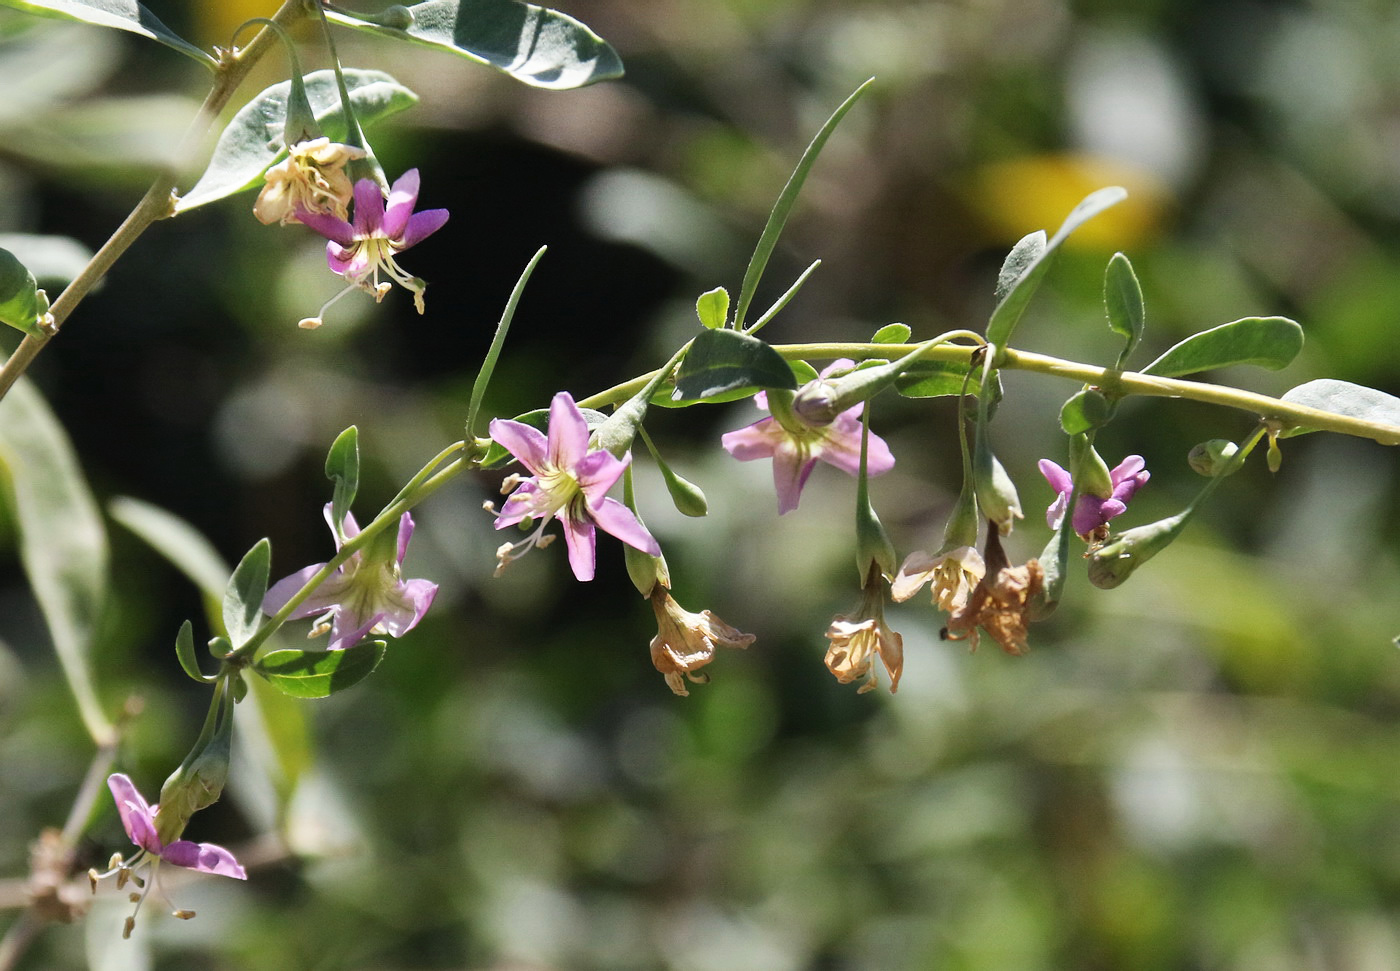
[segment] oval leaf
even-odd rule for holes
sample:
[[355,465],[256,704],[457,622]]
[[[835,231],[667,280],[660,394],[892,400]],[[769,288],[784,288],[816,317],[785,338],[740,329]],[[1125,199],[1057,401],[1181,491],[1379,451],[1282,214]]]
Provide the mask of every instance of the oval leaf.
[[720,328],[726,324],[730,300],[727,290],[723,287],[718,287],[703,294],[698,298],[696,307],[697,315],[703,326],[710,329]]
[[903,397],[918,398],[958,395],[966,390],[969,395],[975,396],[980,388],[978,382],[965,380],[970,368],[966,363],[922,361],[917,362],[895,381],[895,387]]
[[756,337],[733,330],[704,330],[696,339],[678,369],[673,399],[706,398],[736,389],[750,387],[796,389],[798,385],[789,364],[769,345]]
[[[1372,388],[1334,379],[1319,379],[1298,386],[1281,395],[1283,401],[1344,416],[1393,426],[1400,430],[1400,398]],[[1290,437],[1315,430],[1304,427],[1297,427],[1280,432],[1280,437]]]
[[224,594],[222,614],[228,636],[236,649],[247,642],[259,628],[262,618],[262,603],[267,591],[270,561],[270,542],[264,537],[243,558],[233,572]]
[[0,321],[33,336],[41,337],[40,324],[49,307],[46,295],[38,289],[35,278],[19,259],[7,250],[0,249]]
[[1121,368],[1125,360],[1140,340],[1145,324],[1144,302],[1140,285],[1129,259],[1121,252],[1115,254],[1110,260],[1105,271],[1104,292],[1104,303],[1110,329],[1125,338],[1125,345],[1118,358],[1117,366]]
[[128,31],[156,41],[199,61],[211,69],[217,67],[217,61],[206,52],[184,40],[169,29],[146,8],[134,0],[0,0],[6,6],[48,18],[68,20]]
[[1013,249],[999,275],[997,289],[998,302],[988,323],[986,336],[988,342],[1003,348],[1049,266],[1049,258],[1071,233],[1089,219],[1126,198],[1127,192],[1120,187],[1107,187],[1091,193],[1074,208],[1054,235],[1042,247],[1036,233],[1025,237]]
[[621,76],[624,68],[615,50],[582,23],[558,11],[514,0],[429,0],[406,7],[395,5],[376,17],[326,9],[327,18],[337,24],[450,52],[495,68],[530,86],[554,89],[570,89]]
[[254,664],[254,670],[280,691],[293,697],[311,699],[322,698],[355,685],[373,672],[384,657],[387,642],[377,640],[364,642],[342,651],[276,650],[263,655]]
[[338,436],[332,445],[327,458],[325,469],[326,476],[333,481],[332,521],[336,530],[340,534],[346,516],[349,512],[357,493],[360,467],[357,426],[351,425]]
[[872,337],[871,343],[900,344],[908,343],[912,330],[908,325],[896,322],[885,325],[878,329]]
[[[291,84],[288,80],[265,89],[237,112],[220,136],[206,170],[192,189],[176,201],[175,212],[184,212],[258,185],[267,169],[285,155],[284,127]],[[418,97],[383,71],[347,69],[343,72],[354,110],[362,125],[368,125],[414,105]],[[346,128],[333,71],[323,70],[305,76],[306,93],[318,123],[333,141],[344,140]]]
[[113,740],[113,731],[94,690],[90,659],[94,634],[106,596],[108,581],[108,547],[104,525],[65,431],[37,391],[25,380],[20,380],[0,403],[0,471],[6,474],[15,517],[20,533],[20,557],[87,730],[100,745]]
[[1238,364],[1251,364],[1277,371],[1292,362],[1303,347],[1303,330],[1296,322],[1284,317],[1251,317],[1227,323],[1193,335],[1175,345],[1142,370],[1143,374],[1172,377]]
[[1100,427],[1111,419],[1114,409],[1106,397],[1099,390],[1085,388],[1067,400],[1060,413],[1060,424],[1067,435],[1078,435]]

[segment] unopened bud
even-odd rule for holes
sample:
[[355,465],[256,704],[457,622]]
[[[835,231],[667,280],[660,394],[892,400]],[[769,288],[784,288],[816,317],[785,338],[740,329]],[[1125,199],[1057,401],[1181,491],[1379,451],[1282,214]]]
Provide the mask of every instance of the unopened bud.
[[1231,474],[1240,468],[1239,463],[1232,461],[1238,452],[1238,446],[1233,442],[1222,439],[1213,439],[1198,444],[1191,449],[1188,455],[1188,462],[1191,468],[1200,475],[1210,478]]
[[974,480],[976,497],[983,516],[996,524],[998,531],[1003,535],[1009,534],[1016,519],[1023,517],[1018,494],[1014,484],[1005,470],[986,444],[985,430],[980,430],[974,460]]
[[1108,543],[1089,552],[1088,577],[1094,585],[1104,589],[1111,589],[1121,584],[1140,566],[1174,541],[1181,532],[1194,510],[1187,510],[1154,523],[1127,530]]

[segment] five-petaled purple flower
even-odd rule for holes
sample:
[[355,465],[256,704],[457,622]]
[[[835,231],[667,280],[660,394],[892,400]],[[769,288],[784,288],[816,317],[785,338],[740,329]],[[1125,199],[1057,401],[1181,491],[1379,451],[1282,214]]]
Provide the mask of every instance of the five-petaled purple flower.
[[[395,256],[438,230],[447,221],[449,214],[445,208],[414,212],[419,190],[419,170],[411,168],[395,182],[389,194],[387,209],[380,187],[371,179],[361,179],[354,187],[353,224],[330,214],[298,210],[297,219],[327,238],[327,260],[331,269],[345,278],[351,285],[372,293],[378,301],[391,288],[391,283],[379,279],[380,271],[412,292],[418,312],[424,313],[423,292],[427,284],[401,269],[395,261]],[[303,321],[303,326],[312,327],[319,325],[320,316]]]
[[[412,516],[407,512],[400,518],[395,557],[392,552],[375,557],[375,544],[356,552],[320,585],[291,613],[289,620],[320,615],[320,619],[312,631],[312,636],[330,631],[327,650],[342,650],[353,646],[370,633],[401,637],[419,623],[431,605],[439,587],[424,579],[403,580],[401,568],[414,527]],[[268,591],[261,607],[269,616],[278,612],[325,564],[313,564],[275,583]],[[347,513],[342,527],[347,541],[360,533],[353,515]],[[332,506],[327,504],[323,513],[331,525]],[[341,545],[341,537],[336,535],[337,550]]]
[[[145,898],[156,885],[161,861],[201,872],[246,880],[246,872],[228,849],[213,844],[177,839],[166,842],[160,836],[159,806],[150,806],[125,774],[111,774],[107,780],[125,831],[139,850],[130,860],[124,860],[121,854],[114,855],[105,874],[90,870],[88,876],[95,893],[99,879],[115,875],[119,890],[130,880],[143,889],[140,894],[131,894],[136,907],[125,923],[123,937],[129,937],[135,925],[135,919]],[[194,911],[175,909],[171,904],[174,916],[184,919],[195,917]],[[135,871],[147,866],[150,870],[144,879]],[[165,899],[162,891],[157,894]]]
[[[1103,497],[1087,493],[1080,494],[1076,502],[1071,524],[1076,534],[1088,537],[1126,510],[1128,502],[1143,484],[1148,481],[1150,474],[1145,468],[1145,460],[1140,455],[1130,455],[1110,472],[1112,487],[1111,497]],[[1038,468],[1058,494],[1057,499],[1047,508],[1047,521],[1051,529],[1058,529],[1063,519],[1073,485],[1070,473],[1053,461],[1041,459]]]
[[[746,427],[723,434],[721,444],[735,458],[743,462],[772,457],[774,479],[780,516],[798,507],[801,492],[817,461],[825,462],[852,475],[859,474],[862,426],[859,415],[863,404],[857,404],[836,416],[828,425],[810,425],[797,414],[791,416],[796,428],[786,428],[773,417],[764,418]],[[896,462],[884,440],[872,433],[868,438],[867,475],[877,476],[889,471]],[[842,359],[834,362],[821,372],[820,381],[833,371],[851,368],[854,362]],[[768,409],[767,395],[760,391],[753,399],[760,408]]]
[[502,491],[514,489],[502,505],[494,524],[497,530],[529,520],[539,524],[530,537],[520,543],[503,545],[497,552],[500,569],[535,546],[545,546],[549,538],[541,539],[543,529],[556,515],[562,523],[572,571],[581,582],[594,578],[596,554],[595,526],[651,556],[661,555],[656,540],[625,505],[604,495],[622,475],[630,462],[630,453],[620,460],[604,449],[589,450],[589,430],[585,418],[569,394],[561,391],[552,399],[546,435],[526,423],[498,418],[490,423],[490,437],[509,451],[532,474],[529,478],[508,477]]

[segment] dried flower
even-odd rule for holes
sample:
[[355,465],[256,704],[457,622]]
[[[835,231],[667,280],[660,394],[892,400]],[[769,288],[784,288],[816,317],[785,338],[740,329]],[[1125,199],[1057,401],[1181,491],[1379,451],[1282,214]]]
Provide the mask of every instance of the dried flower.
[[877,687],[878,679],[872,665],[877,655],[890,676],[890,692],[895,693],[902,672],[903,658],[902,636],[888,627],[884,617],[884,605],[890,586],[877,566],[872,563],[862,593],[861,602],[853,613],[835,616],[825,635],[830,641],[825,660],[826,665],[839,682],[846,684],[861,678],[866,678],[857,693],[864,693]]
[[978,646],[979,627],[996,640],[1007,654],[1019,655],[1027,651],[1027,627],[1034,598],[1044,584],[1044,573],[1037,559],[1030,559],[1023,566],[1011,567],[1002,547],[998,529],[989,528],[984,556],[986,573],[972,591],[965,604],[953,612],[943,633],[946,638],[956,640],[969,639],[972,651]]
[[330,141],[326,136],[291,145],[287,158],[264,172],[265,184],[253,207],[254,214],[263,224],[298,222],[302,212],[327,215],[343,221],[354,190],[344,169],[348,162],[366,157],[365,149]]
[[952,613],[961,609],[966,605],[975,587],[986,575],[986,566],[980,553],[972,546],[962,546],[933,555],[920,551],[914,551],[905,559],[891,585],[891,597],[896,603],[908,600],[926,584],[931,583],[932,602],[945,612]]
[[649,644],[653,665],[665,678],[667,684],[676,695],[687,696],[686,679],[696,683],[704,683],[708,676],[694,673],[712,661],[716,647],[746,648],[756,640],[755,636],[741,632],[725,623],[707,609],[697,614],[684,610],[672,597],[668,588],[658,583],[653,589],[650,599],[658,623],[658,632]]

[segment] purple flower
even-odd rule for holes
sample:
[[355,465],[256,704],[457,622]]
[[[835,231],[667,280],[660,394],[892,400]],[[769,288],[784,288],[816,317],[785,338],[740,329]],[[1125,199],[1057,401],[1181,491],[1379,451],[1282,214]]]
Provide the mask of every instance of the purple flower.
[[[1145,460],[1139,455],[1130,455],[1110,472],[1112,491],[1108,498],[1086,493],[1078,496],[1071,523],[1075,532],[1082,536],[1091,535],[1126,510],[1128,502],[1142,485],[1148,481],[1150,474],[1145,468]],[[1039,469],[1052,487],[1057,491],[1059,497],[1047,508],[1047,521],[1051,529],[1058,529],[1063,519],[1073,485],[1070,473],[1053,461],[1044,459],[1039,462]]]
[[[862,426],[859,416],[863,404],[859,404],[837,415],[829,424],[810,424],[794,413],[795,429],[785,427],[772,417],[764,418],[746,427],[723,434],[721,445],[738,461],[750,461],[771,457],[780,516],[796,508],[804,485],[819,460],[853,475],[859,474]],[[866,474],[877,477],[893,468],[895,460],[886,443],[873,432],[869,437]],[[850,360],[838,360],[824,369],[819,378],[798,391],[798,396],[832,372],[853,366]],[[761,391],[753,400],[759,407],[768,410],[767,395]]]
[[[342,650],[353,646],[370,633],[400,637],[416,626],[430,608],[439,587],[424,579],[402,580],[401,568],[415,524],[407,511],[400,519],[396,555],[373,556],[374,544],[353,554],[335,573],[322,582],[291,614],[289,620],[322,615],[311,635],[331,632],[327,650]],[[275,583],[267,592],[261,608],[269,615],[276,614],[325,564],[319,563],[307,567]],[[343,534],[347,541],[359,534],[359,528],[352,514],[345,515]],[[326,521],[331,524],[331,504],[324,506]],[[337,534],[336,543],[339,550],[342,541]]]
[[[379,280],[380,271],[412,292],[418,312],[424,313],[423,291],[427,285],[420,279],[409,275],[396,264],[395,256],[440,229],[450,216],[446,208],[414,212],[419,190],[419,170],[411,169],[403,174],[392,187],[386,207],[381,188],[371,179],[361,179],[354,187],[353,224],[334,215],[301,209],[297,213],[297,219],[328,239],[327,258],[330,268],[356,287],[371,292],[378,301],[392,286]],[[319,325],[319,316],[310,320]]]
[[514,490],[502,505],[494,525],[497,530],[529,520],[539,524],[530,537],[520,543],[503,545],[497,552],[500,570],[531,548],[548,544],[549,538],[541,539],[543,529],[554,516],[561,520],[572,570],[579,581],[591,580],[595,572],[595,526],[649,555],[660,556],[660,546],[626,506],[605,495],[630,463],[630,453],[620,460],[604,449],[589,450],[589,432],[586,420],[568,392],[558,392],[551,402],[547,435],[524,423],[496,418],[490,424],[490,435],[533,474],[527,478],[509,476],[501,491]]

